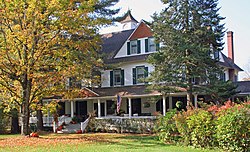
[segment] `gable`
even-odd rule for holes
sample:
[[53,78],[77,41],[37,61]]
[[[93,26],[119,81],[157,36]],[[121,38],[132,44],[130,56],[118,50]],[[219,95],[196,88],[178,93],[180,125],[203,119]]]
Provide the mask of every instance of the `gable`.
[[143,22],[140,23],[140,24],[134,32],[129,39],[129,40],[133,40],[147,37],[152,37],[153,35],[153,34],[150,28]]

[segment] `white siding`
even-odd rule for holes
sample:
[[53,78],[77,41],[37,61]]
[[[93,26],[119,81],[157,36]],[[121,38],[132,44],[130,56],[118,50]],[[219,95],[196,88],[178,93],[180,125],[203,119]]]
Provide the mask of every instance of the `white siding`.
[[[132,69],[136,67],[137,66],[143,66],[148,67],[148,71],[149,73],[153,71],[154,69],[154,68],[151,64],[144,62],[135,62],[137,63],[124,64],[121,66],[116,68],[119,68],[124,69],[124,75],[125,79],[124,80],[124,84],[125,86],[132,85],[133,85],[133,76]],[[110,87],[110,71],[112,70],[107,70],[103,72],[102,73],[102,87]]]
[[151,53],[153,52],[145,52],[145,39],[147,39],[147,37],[145,38],[137,39],[140,40],[141,48],[141,53],[139,54],[135,54],[127,55],[127,42],[129,42],[129,40],[125,42],[121,49],[119,51],[114,58],[119,58],[129,56],[133,56],[145,54]]

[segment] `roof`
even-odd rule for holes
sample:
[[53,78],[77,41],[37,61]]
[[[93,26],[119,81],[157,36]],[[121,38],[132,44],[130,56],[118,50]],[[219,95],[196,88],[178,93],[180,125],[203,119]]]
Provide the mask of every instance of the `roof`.
[[132,10],[128,10],[122,17],[117,20],[121,23],[131,22],[132,21],[138,23],[138,21],[132,16],[131,11]]
[[154,91],[146,92],[146,86],[144,85],[138,85],[134,86],[129,86],[115,87],[99,88],[95,88],[92,90],[101,96],[114,96],[119,95],[123,96],[138,95],[158,95],[159,93],[158,91]]
[[127,62],[140,61],[145,61],[150,54],[140,54],[142,55],[129,56],[117,58],[110,59],[105,62],[106,63],[112,64],[119,63]]
[[112,59],[121,48],[132,33],[133,33],[134,29],[130,30],[123,31],[110,33],[102,35],[102,39],[103,41],[101,52],[104,53],[104,62],[110,59]]
[[250,81],[239,81],[234,83],[236,83],[236,85],[238,85],[237,89],[235,90],[241,92],[238,94],[250,94]]
[[222,66],[227,67],[233,69],[237,69],[239,71],[243,71],[243,69],[242,69],[238,66],[231,60],[226,56],[222,53],[221,52],[222,56],[223,59],[225,61],[223,62],[220,61],[219,64]]

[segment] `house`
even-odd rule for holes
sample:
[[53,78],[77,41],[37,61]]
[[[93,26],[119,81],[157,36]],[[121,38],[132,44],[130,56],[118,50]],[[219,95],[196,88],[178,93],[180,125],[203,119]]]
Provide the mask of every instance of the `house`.
[[[89,89],[90,88],[82,88],[82,92],[87,96],[70,101],[64,101],[60,102],[62,108],[60,111],[60,115],[66,114],[72,117],[76,115],[84,116],[95,110],[98,118],[104,117],[107,118],[116,115],[116,108],[117,96],[121,97],[120,111],[124,113],[123,116],[128,118],[137,117],[145,117],[152,116],[158,111],[165,115],[167,110],[176,107],[176,102],[181,100],[184,104],[183,107],[185,107],[186,101],[186,90],[181,88],[179,93],[171,93],[170,95],[166,96],[157,91],[147,91],[145,81],[144,83],[144,78],[148,77],[149,73],[153,71],[154,67],[146,61],[147,57],[159,49],[160,45],[155,43],[152,31],[145,21],[143,19],[139,22],[131,15],[131,11],[128,11],[120,21],[123,29],[118,32],[103,34],[102,37],[103,43],[101,52],[105,54],[104,62],[111,68],[101,71],[101,87]],[[228,42],[228,57],[221,53],[214,54],[214,58],[219,57],[220,62],[219,63],[224,69],[224,73],[220,78],[225,81],[230,80],[237,82],[238,80],[238,72],[243,70],[234,63],[233,37],[233,32],[227,32]],[[194,105],[197,106],[197,102],[204,99],[204,95],[194,94]]]

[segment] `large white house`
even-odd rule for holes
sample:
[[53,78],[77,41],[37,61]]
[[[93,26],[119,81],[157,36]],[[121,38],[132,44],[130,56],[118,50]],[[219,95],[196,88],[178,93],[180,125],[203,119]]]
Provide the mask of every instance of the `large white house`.
[[[75,115],[82,116],[86,116],[88,112],[97,111],[97,117],[108,117],[112,115],[116,115],[116,104],[118,95],[122,98],[121,103],[120,111],[124,113],[122,116],[127,118],[142,116],[152,116],[156,112],[161,112],[164,116],[168,109],[176,108],[176,101],[182,101],[185,108],[186,100],[186,93],[185,89],[178,93],[172,93],[167,96],[163,95],[159,92],[155,91],[146,91],[146,87],[143,79],[147,77],[154,68],[153,66],[146,61],[147,57],[158,50],[160,46],[155,43],[152,31],[145,21],[141,21],[139,22],[133,18],[129,10],[120,22],[123,28],[121,31],[102,35],[103,44],[101,52],[105,54],[104,62],[111,68],[101,71],[101,87],[97,88],[82,88],[83,92],[87,92],[88,96],[83,98],[78,98],[72,101],[66,101],[60,103],[62,107],[60,114],[66,114],[72,117]],[[224,81],[229,80],[238,81],[238,72],[243,70],[234,63],[233,36],[233,32],[227,32],[228,42],[228,57],[222,53],[214,55],[219,58],[220,62],[219,64],[224,67],[224,73],[221,77]],[[198,100],[204,100],[204,95],[195,94],[193,103],[196,107]]]

